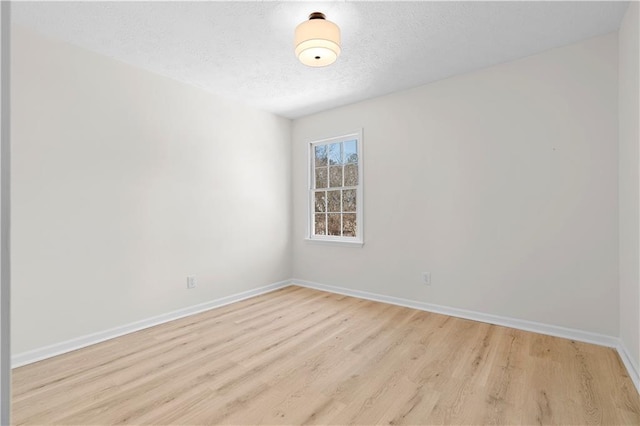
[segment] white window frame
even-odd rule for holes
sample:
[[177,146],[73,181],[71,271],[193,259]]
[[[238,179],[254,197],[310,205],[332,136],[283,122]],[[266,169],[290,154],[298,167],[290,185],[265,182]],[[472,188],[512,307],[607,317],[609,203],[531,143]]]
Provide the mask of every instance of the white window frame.
[[[316,243],[362,247],[364,243],[363,194],[364,190],[363,171],[363,166],[362,129],[358,129],[357,131],[335,137],[309,142],[307,155],[308,181],[307,188],[308,196],[307,227],[306,240],[310,242]],[[356,188],[356,237],[322,235],[314,235],[315,194],[315,146],[320,145],[327,145],[333,143],[351,141],[356,140],[358,156],[358,184]]]

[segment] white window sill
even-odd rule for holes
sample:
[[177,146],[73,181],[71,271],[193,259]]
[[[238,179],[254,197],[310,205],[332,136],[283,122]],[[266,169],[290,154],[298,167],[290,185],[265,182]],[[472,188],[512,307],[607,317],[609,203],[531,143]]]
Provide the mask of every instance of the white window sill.
[[306,243],[325,245],[339,246],[348,247],[362,247],[365,243],[361,241],[353,241],[335,240],[323,239],[305,238]]

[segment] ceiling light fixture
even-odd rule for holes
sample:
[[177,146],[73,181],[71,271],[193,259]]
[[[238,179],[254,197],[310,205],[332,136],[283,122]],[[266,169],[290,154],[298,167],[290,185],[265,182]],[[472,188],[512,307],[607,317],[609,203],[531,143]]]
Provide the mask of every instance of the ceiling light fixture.
[[314,67],[321,67],[329,65],[335,62],[341,51],[340,46],[340,29],[335,23],[326,20],[325,15],[319,12],[314,12],[309,15],[309,20],[298,25],[295,30],[295,53],[298,58],[303,64]]

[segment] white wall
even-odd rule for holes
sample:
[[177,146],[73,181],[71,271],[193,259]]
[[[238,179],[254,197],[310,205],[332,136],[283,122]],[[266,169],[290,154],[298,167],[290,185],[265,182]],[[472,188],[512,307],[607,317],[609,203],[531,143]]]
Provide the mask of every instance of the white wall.
[[[609,35],[388,96],[295,120],[291,150],[290,121],[216,98],[197,89],[16,27],[13,32],[13,250],[13,350],[15,354],[293,277],[300,279],[618,336],[618,269],[617,36]],[[363,248],[323,246],[304,242],[307,209],[306,142],[352,131],[364,128],[365,164],[365,244]],[[425,288],[420,279],[421,271],[432,271],[434,285]],[[185,276],[197,275],[198,289],[185,290]]]
[[8,88],[9,78],[9,39],[10,35],[9,26],[10,2],[0,2],[0,9],[0,119],[0,218],[0,421],[1,425],[10,424],[10,379],[11,375],[10,348],[10,290],[9,221],[10,211],[9,206],[10,196],[9,191],[10,187],[9,158],[10,137],[9,126],[9,92]]
[[[304,280],[611,335],[618,335],[617,90],[617,36],[611,34],[421,87],[302,118],[293,122],[293,195],[294,211],[293,254],[294,278]],[[364,129],[364,248],[322,246],[304,241],[307,212],[307,142],[348,132],[360,127]],[[432,271],[432,287],[421,285],[421,271]]]
[[640,208],[640,177],[639,168],[640,158],[639,105],[640,45],[639,20],[640,8],[638,3],[632,2],[624,18],[619,33],[619,199],[620,229],[620,336],[634,364],[636,371],[640,371],[640,234]]
[[[139,320],[290,278],[291,274],[290,232],[290,121],[215,97],[200,90],[20,28],[12,29],[12,148],[12,258],[12,341],[14,354]],[[196,275],[198,288],[186,290],[186,275]]]

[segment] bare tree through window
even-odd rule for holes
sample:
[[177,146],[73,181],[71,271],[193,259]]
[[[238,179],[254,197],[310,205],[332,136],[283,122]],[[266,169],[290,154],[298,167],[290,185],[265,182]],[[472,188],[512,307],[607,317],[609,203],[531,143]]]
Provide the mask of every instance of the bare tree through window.
[[361,200],[362,196],[361,173],[361,137],[360,133],[323,141],[311,143],[311,167],[310,174],[311,178],[310,195],[311,199],[310,238],[318,237],[331,240],[362,240],[361,235],[360,224],[362,212]]

